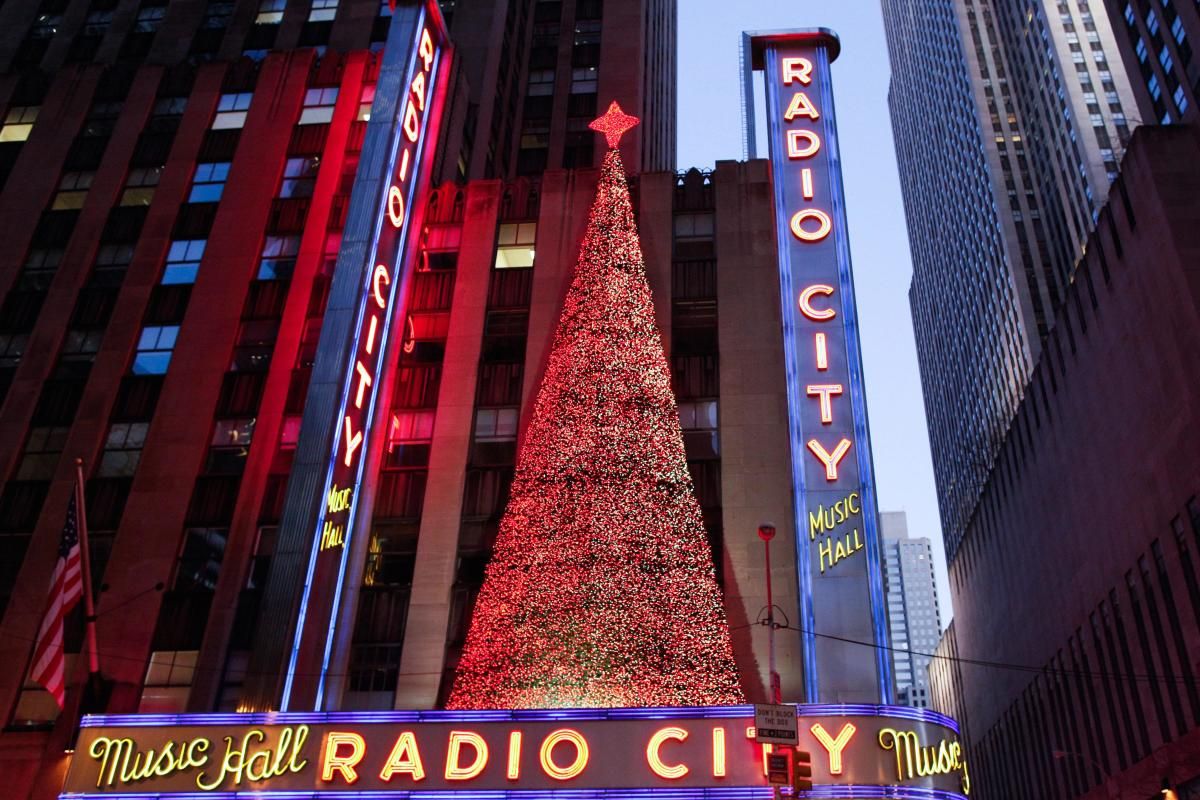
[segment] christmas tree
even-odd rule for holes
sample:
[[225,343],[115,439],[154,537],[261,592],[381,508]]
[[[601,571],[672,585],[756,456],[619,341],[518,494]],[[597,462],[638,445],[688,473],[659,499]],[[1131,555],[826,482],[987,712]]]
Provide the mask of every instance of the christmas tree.
[[509,502],[479,596],[448,707],[452,709],[663,706],[728,704],[742,701],[720,589],[716,583],[712,555],[688,471],[680,425],[617,142],[622,132],[638,122],[615,105],[591,127],[606,133],[609,146],[576,267],[520,456]]

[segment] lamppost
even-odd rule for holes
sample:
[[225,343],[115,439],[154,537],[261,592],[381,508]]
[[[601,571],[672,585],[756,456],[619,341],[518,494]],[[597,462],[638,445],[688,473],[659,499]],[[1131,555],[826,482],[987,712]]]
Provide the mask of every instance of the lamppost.
[[762,523],[758,528],[758,534],[764,543],[766,590],[767,600],[767,621],[769,641],[769,674],[772,703],[778,704],[782,703],[781,682],[776,666],[775,627],[770,558],[770,543],[776,532],[775,526],[770,523]]
[[1071,757],[1076,758],[1098,770],[1105,778],[1104,784],[1106,796],[1110,798],[1119,798],[1118,786],[1114,777],[1105,766],[1091,757],[1075,752],[1056,749],[1052,751],[1052,757],[1056,760],[1061,760]]

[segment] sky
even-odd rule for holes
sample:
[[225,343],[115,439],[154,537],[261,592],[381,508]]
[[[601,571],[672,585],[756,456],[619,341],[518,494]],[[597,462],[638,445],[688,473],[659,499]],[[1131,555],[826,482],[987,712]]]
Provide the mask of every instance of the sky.
[[[717,160],[742,159],[739,81],[739,46],[742,31],[823,27],[835,30],[841,39],[842,53],[832,68],[861,332],[869,417],[880,511],[907,511],[909,535],[932,539],[943,626],[951,619],[950,597],[908,297],[911,263],[887,100],[890,73],[879,0],[840,0],[836,3],[807,0],[678,0],[678,168],[711,168]],[[755,103],[762,108],[761,89]]]

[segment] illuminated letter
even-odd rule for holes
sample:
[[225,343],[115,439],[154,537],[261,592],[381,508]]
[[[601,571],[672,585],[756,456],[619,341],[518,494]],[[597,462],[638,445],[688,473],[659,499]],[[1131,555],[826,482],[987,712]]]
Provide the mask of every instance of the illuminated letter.
[[802,313],[808,318],[814,321],[824,321],[832,319],[836,316],[836,312],[833,308],[823,309],[817,309],[812,306],[812,298],[816,295],[832,296],[835,288],[822,284],[815,284],[807,287],[799,294],[799,306]]
[[806,200],[812,200],[814,196],[813,174],[811,168],[804,168],[801,175],[802,187],[802,194]]
[[[810,208],[799,211],[791,219],[790,227],[793,234],[800,240],[810,242],[817,242],[822,240],[832,231],[832,220],[826,213],[817,209]],[[817,220],[818,226],[814,231],[808,231],[802,225],[808,219]]]
[[836,738],[831,737],[819,722],[811,726],[811,731],[820,743],[826,750],[829,756],[829,770],[832,775],[840,775],[843,771],[843,763],[842,754],[856,732],[856,727],[849,722],[844,725]]
[[782,58],[782,72],[784,85],[790,85],[793,79],[798,79],[802,85],[807,85],[811,83],[811,75],[813,67],[810,61],[804,58],[792,57],[792,58]]
[[366,388],[372,384],[371,375],[363,365],[361,361],[356,361],[356,370],[359,378],[358,383],[355,401],[355,407],[361,409]]
[[416,97],[418,110],[423,111],[425,107],[425,76],[423,72],[417,74],[410,86],[412,94]]
[[655,774],[661,777],[672,780],[682,778],[689,772],[689,768],[683,764],[669,766],[662,761],[659,752],[662,745],[666,740],[685,741],[688,735],[687,731],[676,727],[667,727],[659,730],[650,738],[646,750],[646,755],[649,766]]
[[784,114],[784,119],[789,122],[798,116],[806,117],[812,120],[816,120],[820,118],[820,114],[803,91],[794,93],[788,108]]
[[[573,729],[558,729],[549,734],[543,741],[540,751],[540,759],[543,770],[549,777],[559,780],[569,780],[578,776],[587,765],[589,757],[589,750],[586,741],[582,735]],[[575,760],[568,766],[564,767],[557,766],[551,756],[554,746],[560,742],[570,742],[575,746],[576,752]]]
[[[472,779],[481,774],[486,765],[488,757],[488,750],[487,745],[483,738],[477,733],[468,731],[451,731],[449,735],[449,745],[447,753],[445,768],[445,779],[458,781]],[[475,752],[475,760],[470,764],[463,767],[460,763],[461,747],[465,744],[471,746]]]
[[828,370],[828,355],[826,337],[825,333],[815,333],[816,362],[818,371],[824,371]]
[[429,71],[431,67],[434,54],[434,47],[428,29],[423,30],[419,46],[419,54],[423,61],[423,67],[424,71]]
[[398,737],[391,753],[380,774],[380,778],[385,781],[390,781],[394,775],[398,773],[411,775],[414,781],[422,781],[425,777],[425,773],[414,734],[410,731],[402,731]]
[[355,452],[362,443],[363,435],[362,431],[355,433],[352,432],[352,422],[350,416],[346,415],[344,419],[346,452],[344,462],[347,467],[351,466]]
[[830,454],[816,439],[809,440],[807,444],[808,449],[825,465],[827,481],[833,482],[838,480],[838,465],[852,446],[850,440],[843,438]]
[[381,288],[381,284],[386,285],[390,285],[390,277],[387,267],[382,264],[378,264],[375,270],[372,281],[374,298],[380,309],[386,309],[386,299],[383,294]]
[[406,136],[410,142],[416,142],[420,131],[419,120],[416,109],[411,101],[406,104],[406,108],[404,118],[404,131]]
[[820,398],[821,422],[828,425],[833,422],[831,398],[843,394],[843,386],[839,384],[818,384],[806,386],[807,396]]
[[410,156],[410,152],[407,148],[402,151],[400,170],[399,168],[399,179],[402,181],[406,180]]
[[520,765],[520,755],[522,739],[522,733],[519,731],[512,731],[509,737],[509,746],[506,776],[509,780],[517,780],[519,777]]
[[[327,734],[324,761],[322,768],[322,781],[331,782],[335,771],[339,772],[343,780],[348,784],[354,784],[358,779],[358,775],[354,767],[361,761],[365,754],[365,742],[362,736],[349,732],[331,732]],[[342,745],[348,745],[350,749],[349,753],[341,756],[338,751]]]
[[[369,324],[367,340],[365,346],[365,350],[367,354],[372,354],[377,330],[378,318],[374,315],[372,315]],[[818,336],[823,336],[823,334],[818,334]]]
[[726,754],[725,731],[724,727],[718,727],[713,729],[712,736],[713,758],[713,776],[718,778],[726,776]]
[[849,495],[847,499],[847,508],[851,515],[861,512],[861,507],[859,504],[859,494],[855,492]]
[[[817,132],[805,130],[788,130],[787,135],[787,147],[789,159],[806,159],[815,155],[821,149],[821,141]],[[806,140],[806,144],[801,144],[800,139]]]
[[400,228],[404,222],[405,210],[404,199],[401,190],[394,185],[389,188],[387,206],[387,214],[392,225],[396,228]]

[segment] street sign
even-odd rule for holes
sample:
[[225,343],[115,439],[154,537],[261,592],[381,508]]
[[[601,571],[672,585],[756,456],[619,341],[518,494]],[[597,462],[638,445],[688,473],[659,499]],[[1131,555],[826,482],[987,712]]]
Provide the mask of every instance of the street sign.
[[799,744],[796,708],[790,705],[755,705],[755,741],[761,743],[787,744],[794,745]]
[[791,751],[770,752],[767,756],[767,771],[768,783],[773,786],[788,786],[792,784],[791,768]]

